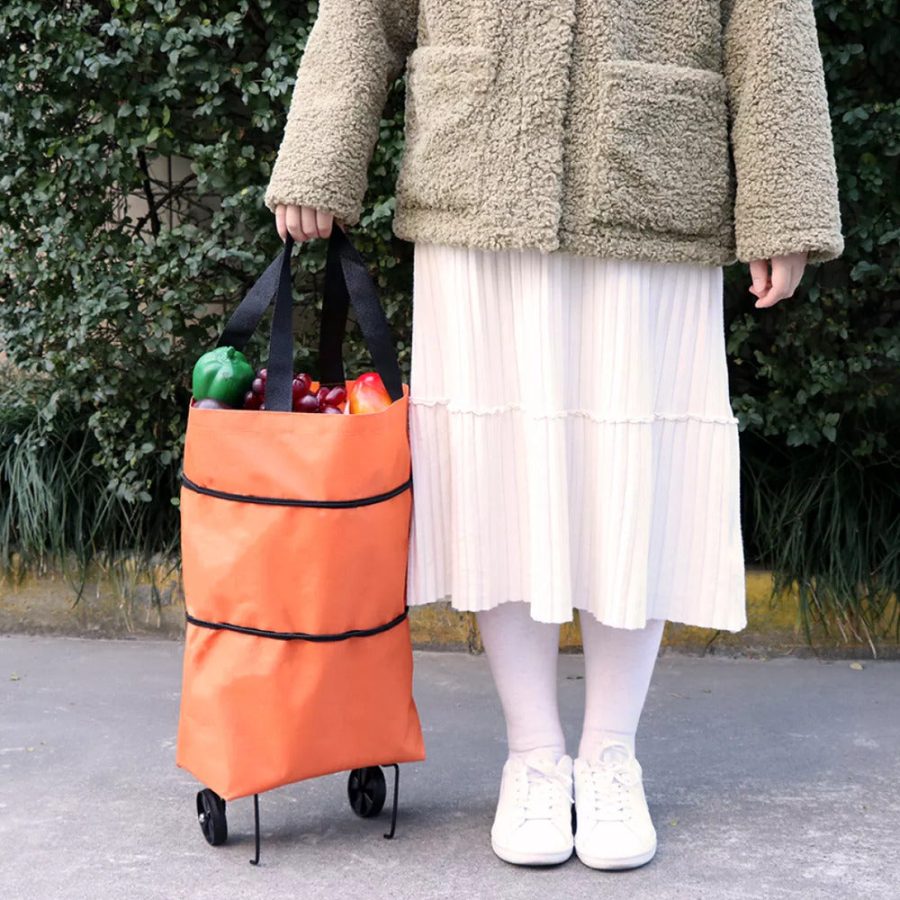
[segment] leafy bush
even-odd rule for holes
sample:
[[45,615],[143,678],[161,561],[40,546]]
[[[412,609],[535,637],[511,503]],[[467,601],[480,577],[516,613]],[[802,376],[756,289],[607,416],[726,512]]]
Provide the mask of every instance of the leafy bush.
[[[0,10],[0,343],[23,378],[0,385],[0,555],[6,563],[13,545],[30,558],[69,547],[81,557],[129,546],[149,555],[173,547],[177,537],[177,480],[193,361],[214,343],[228,313],[280,247],[271,215],[262,203],[300,55],[318,6],[270,0],[9,1]],[[809,270],[795,298],[763,311],[753,309],[746,266],[727,270],[727,306],[733,406],[742,424],[746,555],[802,586],[806,620],[837,621],[847,633],[876,632],[898,584],[898,316],[898,77],[890,58],[900,33],[894,0],[822,0],[817,8],[833,113],[847,247],[844,258]],[[393,187],[402,146],[402,78],[389,94],[363,218],[352,236],[376,272],[408,378],[412,246],[392,237]],[[297,367],[315,371],[316,326],[325,241],[313,241],[297,253]],[[354,330],[345,348],[348,375],[370,363]],[[159,159],[190,159],[187,173],[159,176]],[[63,526],[51,498],[65,495],[79,513]],[[247,352],[260,364],[266,354],[264,323]],[[125,197],[142,198],[147,209],[136,218],[122,214]],[[39,480],[45,487],[31,494],[24,486]]]
[[[177,480],[193,362],[216,341],[228,313],[281,247],[271,215],[262,202],[300,55],[316,6],[259,2],[112,2],[12,2],[0,9],[0,295],[0,345],[28,384],[28,399],[9,383],[0,389],[0,407],[15,409],[12,420],[27,431],[30,457],[63,476],[73,427],[83,436],[79,481],[50,482],[43,494],[64,490],[84,514],[99,507],[131,512],[96,524],[89,544],[84,530],[64,533],[82,559],[125,541],[147,555],[169,547],[177,533]],[[367,258],[379,261],[378,276],[388,314],[400,329],[409,329],[410,247],[390,236],[391,188],[401,129],[395,90],[385,119],[386,137],[372,166],[372,206],[355,241]],[[0,561],[8,566],[11,546],[20,545],[25,560],[36,559],[39,546],[58,548],[60,533],[52,511],[16,481],[2,497],[5,531],[0,532]],[[315,241],[297,250],[298,368],[314,369],[324,241]],[[188,157],[191,170],[172,181],[154,174],[154,159]],[[354,332],[345,347],[348,372],[369,361]],[[248,351],[254,363],[265,364],[267,325],[263,322]],[[9,474],[26,445],[7,440],[3,444]],[[147,211],[137,219],[122,214],[127,196],[143,200]],[[400,337],[401,362],[408,363],[408,344]]]
[[827,78],[839,175],[846,250],[842,258],[808,270],[795,296],[768,310],[753,310],[746,267],[734,266],[728,272],[729,350],[732,404],[742,424],[747,554],[776,572],[775,592],[794,581],[800,589],[805,623],[837,624],[843,634],[864,640],[889,630],[900,637],[900,610],[895,603],[900,579],[900,395],[897,376],[900,359],[900,197],[897,190],[900,153],[900,78],[893,58],[900,32],[897,3],[878,0],[851,3],[827,0],[816,5]]

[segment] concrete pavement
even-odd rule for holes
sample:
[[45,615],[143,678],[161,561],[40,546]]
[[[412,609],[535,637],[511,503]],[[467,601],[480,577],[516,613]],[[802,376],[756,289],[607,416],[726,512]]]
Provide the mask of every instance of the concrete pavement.
[[[397,837],[385,841],[390,803],[376,820],[359,820],[347,805],[345,772],[299,783],[261,794],[262,856],[259,868],[248,865],[253,851],[252,797],[228,805],[229,842],[214,849],[203,838],[193,809],[198,782],[173,764],[181,669],[181,643],[155,640],[116,641],[0,635],[0,896],[5,900],[107,898],[505,898],[897,898],[900,894],[900,662],[797,659],[696,658],[664,652],[657,664],[636,746],[660,843],[656,859],[641,869],[615,873],[593,871],[574,857],[560,867],[528,868],[509,865],[494,856],[488,840],[505,749],[505,730],[485,657],[463,653],[416,651],[415,692],[429,754],[425,762],[402,765]],[[560,658],[560,705],[571,753],[577,746],[583,698],[583,657],[565,652]]]

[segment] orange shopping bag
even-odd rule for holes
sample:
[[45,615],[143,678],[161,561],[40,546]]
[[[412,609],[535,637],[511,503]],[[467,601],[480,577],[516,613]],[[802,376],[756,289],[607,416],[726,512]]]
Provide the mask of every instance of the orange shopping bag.
[[[405,599],[412,484],[408,430],[408,387],[402,380],[389,328],[366,264],[336,222],[329,240],[320,341],[320,384],[353,386],[344,376],[341,347],[350,303],[392,404],[377,413],[328,415],[291,411],[293,369],[291,239],[234,311],[217,344],[243,349],[275,296],[264,410],[189,408],[180,496],[182,568],[187,618],[176,762],[208,787],[197,795],[197,811],[206,839],[213,844],[225,841],[225,801],[317,776],[351,769],[350,800],[359,815],[378,813],[386,794],[380,766],[400,763],[425,759],[424,741],[412,692],[413,659]],[[258,862],[258,795],[255,800]]]

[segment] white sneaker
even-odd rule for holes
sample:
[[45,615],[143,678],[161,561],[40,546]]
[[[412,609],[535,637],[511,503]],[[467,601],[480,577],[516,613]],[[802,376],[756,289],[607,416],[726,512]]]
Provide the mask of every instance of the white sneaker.
[[540,749],[524,757],[510,757],[503,766],[497,809],[491,831],[492,848],[500,858],[510,863],[546,865],[567,861],[573,853],[572,810],[573,797],[572,756],[564,755],[556,762],[552,751]]
[[573,767],[576,820],[574,846],[579,859],[590,867],[600,869],[627,869],[645,864],[655,855],[657,843],[656,832],[650,816],[642,783],[642,768],[628,746],[616,741],[605,741],[592,759],[576,757]]

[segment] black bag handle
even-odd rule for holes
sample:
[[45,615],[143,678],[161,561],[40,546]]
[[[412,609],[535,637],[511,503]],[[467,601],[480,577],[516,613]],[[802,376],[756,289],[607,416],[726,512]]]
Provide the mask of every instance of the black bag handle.
[[[345,379],[342,352],[348,309],[352,305],[370,355],[391,399],[396,400],[403,396],[402,377],[388,322],[378,296],[377,288],[363,259],[341,227],[334,221],[328,245],[319,350],[320,383],[343,384]],[[293,350],[291,252],[295,240],[288,234],[282,250],[250,289],[230,317],[216,345],[244,349],[274,297],[275,303],[270,337],[265,404],[267,410],[292,411]]]

